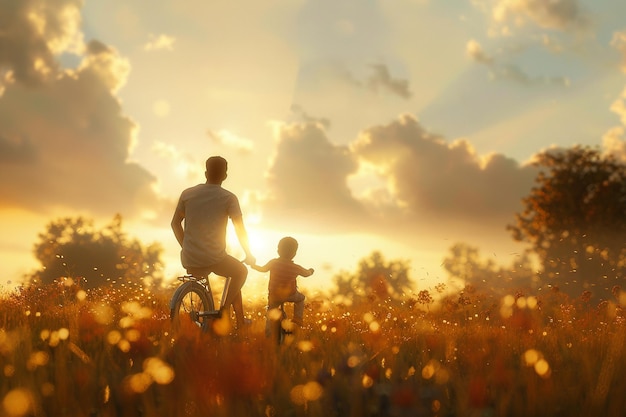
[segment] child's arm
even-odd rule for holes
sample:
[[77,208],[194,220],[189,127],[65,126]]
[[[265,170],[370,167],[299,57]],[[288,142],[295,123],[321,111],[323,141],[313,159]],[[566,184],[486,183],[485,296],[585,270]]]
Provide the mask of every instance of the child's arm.
[[305,269],[305,268],[299,265],[297,265],[299,268],[298,275],[305,277],[311,276],[314,272],[314,269],[312,268]]
[[257,265],[257,264],[251,265],[249,266],[253,269],[259,272],[267,272],[270,270],[272,262],[272,260],[271,260],[262,266]]

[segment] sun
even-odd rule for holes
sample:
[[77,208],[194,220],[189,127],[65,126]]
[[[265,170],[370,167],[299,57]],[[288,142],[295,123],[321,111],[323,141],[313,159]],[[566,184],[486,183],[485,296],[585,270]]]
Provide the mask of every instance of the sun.
[[254,227],[250,229],[248,234],[252,253],[256,257],[259,263],[261,262],[265,263],[269,259],[277,256],[276,249],[278,241],[275,235],[277,233]]
[[[261,228],[255,225],[246,226],[248,234],[248,238],[251,252],[256,259],[258,264],[263,265],[269,260],[277,256],[276,250],[279,239],[282,235],[278,232]],[[243,251],[239,243],[234,228],[230,225],[227,235],[227,244],[229,253],[238,258],[244,259]]]

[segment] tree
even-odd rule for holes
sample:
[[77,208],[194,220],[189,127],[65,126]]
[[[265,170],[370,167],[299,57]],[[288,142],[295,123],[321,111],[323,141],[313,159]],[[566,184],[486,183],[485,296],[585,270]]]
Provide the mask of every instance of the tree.
[[93,288],[109,284],[137,285],[147,278],[155,284],[161,282],[161,246],[155,243],[145,247],[137,239],[129,239],[122,230],[122,219],[120,215],[116,215],[111,223],[100,230],[94,227],[93,221],[82,217],[58,219],[49,223],[44,233],[39,234],[39,241],[35,244],[34,253],[43,267],[30,276],[30,282],[48,284],[65,277],[78,281],[83,288]]
[[450,281],[460,281],[462,286],[466,288],[470,287],[482,293],[488,293],[499,296],[515,291],[530,291],[535,289],[538,278],[531,258],[528,253],[524,253],[514,259],[510,265],[499,266],[491,259],[483,259],[478,248],[465,243],[455,243],[449,250],[449,254],[444,258],[443,267],[448,273]]
[[337,275],[333,279],[337,289],[337,293],[357,303],[365,300],[370,301],[377,299],[388,300],[386,299],[399,300],[408,292],[413,288],[413,283],[408,274],[409,268],[409,262],[397,260],[391,261],[386,261],[380,252],[374,251],[370,256],[361,260],[355,273],[350,273],[344,272]]
[[529,195],[522,200],[524,209],[516,215],[516,224],[507,226],[516,241],[529,243],[531,251],[537,254],[543,270],[544,281],[577,298],[584,291],[590,291],[599,298],[609,298],[613,286],[623,284],[626,270],[626,166],[611,156],[603,155],[598,151],[587,147],[577,146],[566,150],[552,150],[539,154],[535,163],[540,169],[536,182]]

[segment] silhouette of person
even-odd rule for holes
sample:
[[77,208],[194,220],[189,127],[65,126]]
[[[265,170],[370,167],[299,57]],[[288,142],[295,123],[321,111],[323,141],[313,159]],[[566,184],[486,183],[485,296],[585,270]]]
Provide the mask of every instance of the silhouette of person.
[[206,160],[206,183],[201,184],[185,189],[181,194],[171,222],[171,227],[178,242],[181,246],[181,263],[188,273],[200,277],[206,277],[211,273],[232,278],[224,303],[224,308],[230,311],[231,304],[234,310],[238,327],[245,323],[241,291],[248,274],[248,269],[243,263],[226,252],[226,231],[229,217],[232,222],[239,242],[246,255],[245,263],[253,265],[256,261],[250,251],[248,235],[244,223],[239,201],[235,194],[221,187],[227,176],[227,161],[219,156],[212,156]]
[[[263,266],[259,266],[255,264],[250,266],[258,272],[270,272],[270,277],[268,287],[268,313],[273,309],[277,308],[284,302],[294,302],[294,315],[293,322],[301,326],[303,321],[305,296],[297,290],[297,276],[309,277],[315,272],[313,268],[307,269],[293,262],[298,249],[298,244],[297,240],[291,237],[284,237],[279,241],[277,249],[279,257],[270,260]],[[267,322],[269,325],[269,317]]]

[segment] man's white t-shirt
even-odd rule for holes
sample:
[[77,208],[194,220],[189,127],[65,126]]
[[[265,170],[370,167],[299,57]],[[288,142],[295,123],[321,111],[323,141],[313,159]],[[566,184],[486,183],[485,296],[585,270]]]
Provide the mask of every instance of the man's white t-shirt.
[[185,213],[184,226],[184,236],[181,254],[181,261],[184,268],[201,268],[210,266],[222,260],[226,255],[226,230],[229,218],[237,217],[242,215],[238,199],[233,193],[215,184],[200,184],[182,191],[176,211],[181,210]]

